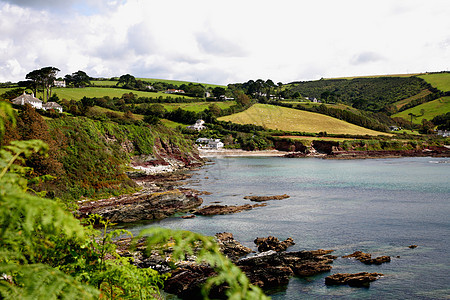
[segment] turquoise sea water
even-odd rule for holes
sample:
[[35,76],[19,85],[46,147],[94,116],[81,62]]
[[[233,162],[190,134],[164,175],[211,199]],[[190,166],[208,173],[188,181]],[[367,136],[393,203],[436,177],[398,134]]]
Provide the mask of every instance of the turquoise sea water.
[[[288,285],[270,293],[273,299],[450,299],[450,158],[410,158],[354,160],[290,159],[274,157],[237,157],[231,158],[217,158],[201,169],[187,182],[187,186],[213,193],[202,197],[205,205],[217,201],[229,205],[240,205],[253,202],[242,198],[247,195],[270,195],[289,194],[290,198],[278,201],[268,201],[267,206],[235,214],[189,219],[174,217],[151,224],[136,226],[131,231],[138,232],[149,225],[190,230],[210,235],[220,232],[232,232],[237,240],[256,250],[253,240],[257,237],[277,236],[280,240],[291,236],[297,244],[287,250],[335,249],[335,255],[342,256],[358,250],[370,253],[374,256],[389,255],[393,261],[379,266],[368,266],[351,259],[338,258],[334,263],[331,272],[305,279],[293,278]],[[385,273],[384,277],[372,283],[370,288],[330,287],[325,286],[324,277],[339,272],[359,272],[363,271]],[[413,244],[419,245],[415,250],[407,247]]]

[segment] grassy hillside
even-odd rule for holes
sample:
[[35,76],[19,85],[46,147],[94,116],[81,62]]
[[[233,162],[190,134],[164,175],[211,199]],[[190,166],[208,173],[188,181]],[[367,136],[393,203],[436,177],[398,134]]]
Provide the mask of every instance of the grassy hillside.
[[413,101],[424,97],[431,94],[432,92],[427,89],[422,91],[416,95],[407,98],[396,102],[393,104],[396,108],[397,110],[404,106]]
[[180,108],[187,111],[199,112],[203,111],[208,108],[210,104],[215,104],[221,108],[221,109],[225,109],[230,107],[235,104],[237,104],[233,101],[225,101],[223,102],[202,102],[180,103],[169,103],[163,104],[166,110],[168,111],[172,111],[178,108]]
[[262,104],[256,104],[247,110],[236,114],[219,118],[222,121],[229,121],[240,124],[252,124],[266,127],[270,129],[275,129],[289,131],[307,132],[311,133],[326,132],[332,134],[373,135],[386,135],[386,134],[361,127],[327,116],[315,113],[303,111],[277,106]]
[[374,112],[383,111],[386,106],[409,97],[416,95],[425,89],[430,88],[426,82],[416,77],[376,77],[374,78],[357,78],[349,80],[345,79],[322,80],[302,82],[295,82],[288,85],[290,93],[298,93],[305,97],[313,97],[320,99],[324,102],[342,102],[353,107]]
[[[89,98],[96,97],[98,98],[106,96],[112,97],[121,97],[123,94],[132,92],[140,97],[151,97],[156,98],[161,96],[175,98],[179,97],[186,98],[190,97],[168,94],[160,92],[157,93],[153,92],[146,92],[129,90],[117,88],[111,88],[89,87],[85,88],[54,88],[52,92],[57,94],[60,99],[75,100],[79,100],[85,96]],[[38,97],[42,95],[39,93]]]
[[419,76],[417,76],[423,79],[434,87],[435,87],[444,92],[450,91],[450,73],[437,73],[433,74],[426,74]]
[[[183,84],[187,84],[186,85],[190,83],[194,84],[198,84],[197,82],[193,82],[176,80],[158,79],[150,78],[135,78],[138,80],[151,83],[160,82],[174,85],[179,86]],[[116,85],[118,81],[112,80],[92,80],[91,83],[92,84],[96,86],[114,86]],[[213,84],[203,83],[199,83],[209,88],[219,87],[223,87],[225,88],[227,86]]]
[[[403,118],[407,120],[411,120],[411,116],[408,114],[411,113],[417,116],[413,119],[413,123],[421,124],[423,119],[431,120],[436,116],[450,112],[450,97],[443,97],[436,100],[431,101],[414,107],[396,114],[391,117],[399,117]],[[424,113],[422,116],[422,108]]]

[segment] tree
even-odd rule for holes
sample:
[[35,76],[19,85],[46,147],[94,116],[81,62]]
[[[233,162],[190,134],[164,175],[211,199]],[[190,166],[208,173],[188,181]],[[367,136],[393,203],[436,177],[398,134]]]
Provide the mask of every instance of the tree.
[[124,86],[122,87],[131,88],[135,87],[135,86],[137,82],[135,77],[129,74],[125,74],[125,75],[120,76],[119,80],[116,85],[117,86],[119,86],[121,84]]
[[225,95],[226,91],[225,88],[221,87],[215,87],[212,91],[213,96],[218,99],[221,97],[219,96]]
[[35,95],[41,86],[43,93],[43,98],[44,102],[47,102],[51,94],[51,90],[52,86],[57,74],[60,71],[57,67],[45,67],[38,70],[34,70],[26,75],[26,79],[29,79],[32,83],[31,85],[34,91]]
[[65,76],[65,79],[67,83],[72,85],[76,87],[84,87],[91,84],[90,79],[90,77],[83,71],[80,70],[70,75],[69,74]]

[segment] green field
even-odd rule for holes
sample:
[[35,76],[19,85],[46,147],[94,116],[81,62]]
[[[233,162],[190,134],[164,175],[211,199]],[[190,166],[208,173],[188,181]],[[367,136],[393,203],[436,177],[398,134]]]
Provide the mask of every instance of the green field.
[[[226,86],[222,85],[211,84],[205,83],[201,83],[185,81],[175,80],[160,79],[148,78],[135,78],[138,80],[151,83],[160,82],[164,83],[171,84],[178,86],[185,84],[187,85],[191,83],[194,84],[201,84],[206,87],[208,88],[221,87],[226,88]],[[116,85],[118,81],[112,80],[92,80],[91,83],[92,85],[97,86],[101,85],[102,86],[114,86]]]
[[399,109],[410,102],[426,96],[432,93],[427,89],[422,91],[418,94],[408,98],[398,101],[392,104],[397,108],[398,109]]
[[[161,96],[165,98],[165,97],[176,98],[180,97],[183,98],[191,98],[189,97],[164,93],[160,92],[156,93],[152,92],[146,92],[129,90],[116,88],[85,87],[87,88],[54,88],[51,93],[56,93],[60,99],[75,100],[79,100],[85,96],[88,97],[96,97],[98,98],[106,96],[112,97],[121,97],[123,94],[132,92],[134,94],[138,95],[138,97],[148,97],[157,98]],[[41,92],[38,96],[43,96]]]
[[255,104],[246,111],[231,115],[219,118],[222,121],[229,121],[240,124],[252,124],[262,126],[270,129],[313,133],[326,132],[330,134],[374,135],[388,135],[388,134],[375,131],[351,124],[344,121],[321,114],[293,109],[277,106],[262,104]]
[[[392,117],[400,117],[410,121],[411,119],[409,112],[413,114],[418,117],[413,117],[413,123],[417,124],[421,124],[423,119],[431,120],[436,116],[450,112],[450,97],[444,97],[422,104],[401,112],[393,115]],[[424,113],[422,116],[421,110],[424,109]]]
[[[347,110],[352,112],[356,114],[360,114],[359,110],[348,105],[342,104],[333,104],[323,103],[326,107],[330,108],[334,108],[343,110]],[[319,106],[323,104],[321,103],[317,103],[306,101],[282,101],[283,103],[287,103],[300,105],[307,108],[310,107]]]
[[197,112],[195,113],[201,112],[208,108],[208,106],[212,104],[216,104],[218,106],[222,109],[224,109],[228,108],[233,105],[236,104],[234,101],[225,101],[223,102],[202,102],[180,103],[167,103],[163,104],[163,105],[167,111],[172,111],[177,109],[178,108],[188,111]]
[[434,87],[438,88],[440,90],[445,92],[450,91],[450,73],[437,73],[435,74],[426,74],[419,76],[418,77],[423,79]]

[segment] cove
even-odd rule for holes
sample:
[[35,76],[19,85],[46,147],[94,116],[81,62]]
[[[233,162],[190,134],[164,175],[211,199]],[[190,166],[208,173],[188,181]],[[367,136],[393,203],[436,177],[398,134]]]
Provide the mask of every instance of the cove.
[[[194,171],[191,179],[185,183],[187,187],[208,191],[212,195],[203,195],[204,206],[217,201],[227,205],[240,205],[252,203],[243,196],[289,194],[288,199],[267,202],[267,206],[235,214],[187,219],[173,217],[146,225],[139,225],[131,229],[134,234],[148,226],[159,226],[193,231],[208,235],[226,231],[233,233],[236,239],[246,246],[256,249],[253,240],[257,237],[277,236],[280,240],[291,236],[297,244],[287,251],[326,249],[335,249],[334,255],[342,256],[358,250],[371,253],[375,256],[388,255],[392,257],[391,263],[367,266],[351,259],[339,258],[334,262],[332,272],[305,279],[292,278],[288,285],[267,293],[274,299],[442,299],[450,296],[448,285],[450,258],[447,244],[450,239],[450,158],[408,158],[353,160],[291,159],[276,157],[225,157],[214,159],[200,170]],[[384,278],[372,283],[370,288],[328,287],[324,284],[324,277],[336,273],[354,273],[363,271],[384,273]],[[407,248],[411,244],[419,245],[414,249]]]

